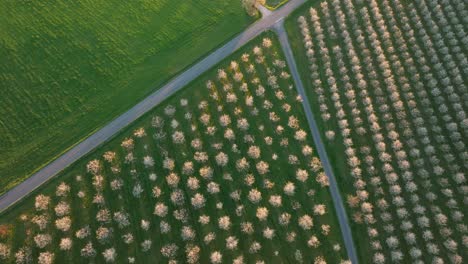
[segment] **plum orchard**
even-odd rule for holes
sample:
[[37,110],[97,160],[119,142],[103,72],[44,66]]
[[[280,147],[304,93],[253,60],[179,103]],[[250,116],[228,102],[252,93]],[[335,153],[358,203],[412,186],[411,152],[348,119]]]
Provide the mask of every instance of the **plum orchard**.
[[345,187],[352,220],[367,231],[367,246],[373,252],[364,256],[366,263],[463,263],[467,261],[468,233],[466,213],[468,189],[465,175],[468,168],[468,153],[465,145],[468,134],[468,119],[466,115],[468,104],[467,78],[468,74],[467,50],[468,44],[466,3],[458,0],[419,0],[407,2],[396,0],[368,1],[330,0],[311,8],[296,21],[303,38],[303,51],[308,59],[311,101],[318,105],[321,126],[328,145],[342,150],[347,160],[344,171],[354,181],[354,190]]
[[26,201],[30,205],[10,213],[12,221],[17,221],[10,234],[0,240],[0,257],[10,263],[27,263],[31,259],[40,263],[89,262],[147,263],[151,261],[175,263],[267,263],[273,262],[316,263],[348,263],[340,232],[327,186],[328,180],[315,153],[305,119],[300,98],[293,86],[287,66],[279,51],[279,45],[270,32],[250,44],[228,62],[201,78],[194,87],[183,91],[142,121],[97,154],[90,158],[67,178],[59,178],[54,186]]

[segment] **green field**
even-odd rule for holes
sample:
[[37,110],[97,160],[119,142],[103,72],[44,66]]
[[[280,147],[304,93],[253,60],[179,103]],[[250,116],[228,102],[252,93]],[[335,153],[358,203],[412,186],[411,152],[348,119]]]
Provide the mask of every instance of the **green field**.
[[134,1],[15,1],[1,0],[0,8],[0,194],[30,175],[35,170],[136,103],[176,74],[205,54],[242,30],[253,21],[242,8],[239,1],[180,0]]
[[[346,255],[329,190],[317,176],[325,177],[315,151],[302,107],[294,87],[275,35],[269,31],[253,41],[133,124],[114,139],[68,169],[64,173],[0,216],[0,255],[6,247],[11,249],[5,263],[14,262],[14,255],[20,251],[29,252],[35,261],[44,252],[53,253],[57,263],[78,263],[84,261],[104,263],[103,251],[111,248],[117,251],[116,263],[127,262],[128,257],[135,258],[136,263],[165,262],[171,259],[186,263],[186,249],[198,246],[200,263],[210,263],[211,254],[217,251],[223,254],[222,263],[231,263],[241,255],[245,264],[263,260],[267,263],[309,263],[322,257],[329,263],[339,263]],[[71,229],[64,231],[57,230],[55,220],[60,218],[55,207],[60,202],[68,204],[72,210],[66,213],[72,220]],[[129,226],[119,226],[115,217],[109,221],[96,220],[97,211],[107,209],[112,214],[122,211],[128,213]],[[43,194],[52,198],[43,210],[35,209],[35,195]],[[51,235],[51,242],[40,249],[33,238],[40,234]],[[298,225],[299,217],[306,215],[312,216],[314,226],[304,229]],[[178,246],[178,251],[169,257],[162,256],[161,248],[172,243]],[[81,257],[82,248],[90,242],[96,251],[94,258]],[[95,232],[101,227],[112,229],[112,236],[107,239],[97,239]],[[101,169],[92,173],[86,169],[88,162],[94,159],[100,160]],[[159,202],[167,205],[169,213],[165,215],[154,215],[155,207]],[[197,209],[191,200],[198,193],[206,198],[205,205]],[[87,225],[91,228],[91,235],[79,239],[75,232]],[[70,250],[62,250],[59,245],[62,238],[69,238],[74,242]],[[181,238],[181,229],[188,226],[196,233],[195,237]],[[48,224],[41,229],[32,219],[41,215],[46,216]],[[217,220],[224,216],[229,216],[231,223],[230,228],[221,228]],[[262,196],[261,201],[255,202],[248,197],[251,190],[258,190]],[[289,224],[280,224],[278,218],[283,212],[292,215]],[[62,182],[70,187],[69,193],[62,195],[55,190]],[[269,212],[265,220],[259,220],[257,208],[266,207]],[[171,202],[174,192],[180,193],[186,198],[184,203]],[[253,223],[253,233],[242,232],[242,223]],[[230,236],[238,240],[237,246],[228,248],[226,241]],[[216,157],[222,152],[228,155],[227,164],[220,163]],[[121,237],[130,232],[135,240],[127,245]],[[153,241],[149,251],[143,251],[141,244],[145,240]],[[108,151],[115,152],[115,158],[108,162],[102,156]],[[165,234],[160,227],[162,222],[170,223],[171,230]],[[214,183],[219,184],[220,191],[211,193],[207,187]],[[210,223],[200,224],[198,218],[204,214],[210,217]],[[262,162],[269,164],[269,172],[261,171],[257,165]],[[286,192],[284,188],[289,181],[296,187],[294,192]],[[173,215],[178,210],[185,210],[187,218],[178,218]],[[245,158],[251,167],[239,167],[237,161]],[[296,172],[301,169],[308,172],[308,178],[300,178]],[[122,143],[129,138],[133,140],[134,147],[124,147]],[[184,141],[173,139],[178,130],[184,134]],[[144,157],[153,157],[154,165],[143,164]],[[141,219],[149,221],[149,230],[140,227]],[[263,47],[264,37],[272,40],[272,47]],[[199,180],[199,188],[187,182],[189,178]],[[209,243],[204,240],[211,232],[217,237]],[[122,181],[121,189],[113,189],[115,180]],[[203,168],[213,169],[213,176],[201,172]],[[321,244],[307,244],[314,235]],[[268,228],[275,231],[270,239],[264,233]],[[96,195],[102,195],[104,202],[94,203]],[[262,248],[252,252],[252,246],[257,241]],[[314,210],[317,205],[326,205],[323,212]],[[193,162],[193,169],[184,169],[186,162]],[[206,153],[209,160],[203,161],[198,153]],[[142,193],[135,194],[135,186],[142,186]],[[250,147],[258,147],[260,153],[249,152]],[[272,201],[272,196],[282,197],[280,203]],[[304,138],[297,136],[302,129],[307,132]],[[261,53],[254,54],[254,47],[260,47]],[[226,74],[226,79],[218,72],[221,68]],[[241,59],[244,53],[249,55],[246,61]],[[172,180],[175,174],[179,177],[178,183]],[[226,136],[231,128],[235,135]],[[201,140],[202,144],[193,144],[194,140]],[[213,85],[208,88],[207,81],[212,81]],[[228,116],[232,122],[223,121]]]
[[[343,196],[347,201],[347,208],[360,263],[461,263],[466,260],[466,236],[468,232],[466,216],[466,172],[468,167],[466,147],[467,121],[465,113],[467,109],[466,64],[466,52],[463,48],[461,25],[463,18],[456,10],[450,14],[451,21],[444,25],[431,25],[429,13],[433,16],[444,17],[451,4],[446,2],[438,9],[429,7],[424,11],[422,2],[394,1],[323,1],[309,4],[291,16],[286,25],[298,65],[317,121]],[[310,41],[306,41],[298,19],[302,15],[310,33]],[[335,138],[326,138],[329,131],[335,132]],[[317,13],[313,20],[311,6]]]
[[281,6],[287,2],[289,0],[267,0],[266,2],[266,6],[271,9],[275,9]]

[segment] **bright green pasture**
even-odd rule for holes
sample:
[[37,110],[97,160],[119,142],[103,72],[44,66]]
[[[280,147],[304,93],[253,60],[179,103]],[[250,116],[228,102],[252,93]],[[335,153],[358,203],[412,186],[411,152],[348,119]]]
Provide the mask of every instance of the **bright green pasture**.
[[196,60],[246,27],[253,19],[247,16],[239,1],[186,0],[126,1],[107,0],[55,1],[17,1],[1,0],[0,5],[0,193],[4,192],[27,177],[34,171],[70,147],[132,106]]

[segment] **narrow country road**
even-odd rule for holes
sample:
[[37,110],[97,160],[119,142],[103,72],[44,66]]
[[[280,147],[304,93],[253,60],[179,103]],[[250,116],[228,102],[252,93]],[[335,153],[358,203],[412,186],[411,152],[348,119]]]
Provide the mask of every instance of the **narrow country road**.
[[220,48],[212,52],[206,57],[179,75],[174,78],[158,90],[147,97],[128,111],[124,113],[102,128],[35,173],[27,179],[0,197],[0,213],[23,198],[79,159],[110,139],[121,130],[152,109],[166,99],[184,87],[200,75],[214,66],[228,56],[264,31],[270,29],[278,21],[284,18],[307,0],[290,0],[288,3],[276,11],[270,12]]
[[281,20],[273,26],[278,35],[284,53],[299,94],[303,101],[303,105],[306,116],[319,157],[322,162],[324,170],[329,179],[330,185],[330,189],[336,213],[337,214],[342,234],[349,259],[351,260],[353,264],[357,264],[358,262],[354,243],[347,215],[344,207],[342,198],[329,160],[316,123],[311,110],[310,104],[305,92],[303,84],[298,71],[297,67],[284,25],[284,20]]
[[279,36],[280,42],[297,88],[299,93],[303,100],[303,105],[318,154],[323,164],[324,170],[330,181],[330,189],[348,256],[353,263],[358,263],[355,248],[343,203],[328,157],[315,121],[298,71],[284,26],[284,19],[307,0],[289,0],[291,1],[278,10],[273,12],[263,8],[259,8],[263,15],[262,19],[253,24],[243,32],[173,79],[129,110],[118,117],[104,127],[81,142],[21,183],[0,197],[0,212],[5,210],[26,196],[79,159],[110,139],[120,131],[175,93],[180,90],[200,75],[214,66],[251,40],[263,32],[273,28]]

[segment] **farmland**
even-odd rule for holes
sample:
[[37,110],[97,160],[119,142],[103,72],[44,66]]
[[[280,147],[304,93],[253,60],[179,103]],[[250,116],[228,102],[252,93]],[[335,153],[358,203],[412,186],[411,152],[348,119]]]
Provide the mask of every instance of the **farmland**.
[[328,180],[316,155],[301,103],[275,35],[269,31],[250,43],[136,122],[111,141],[67,170],[61,175],[0,216],[0,258],[7,263],[26,263],[17,260],[32,259],[40,263],[107,262],[156,263],[312,263],[348,263],[339,228],[328,188]]
[[468,188],[466,180],[468,165],[468,152],[465,144],[468,132],[468,120],[466,114],[468,102],[467,78],[468,74],[467,51],[468,44],[466,3],[457,0],[449,1],[418,0],[414,1],[385,0],[381,1],[329,0],[309,4],[287,20],[287,27],[298,64],[317,120],[342,191],[347,199],[348,214],[352,220],[353,233],[361,263],[463,263],[467,262],[468,232],[466,213]]
[[172,76],[249,25],[254,20],[248,17],[237,1],[169,1],[165,0],[129,2],[115,1],[62,1],[1,1],[0,8],[0,87],[2,93],[0,100],[0,194],[21,181],[33,171],[123,112],[160,86]]

